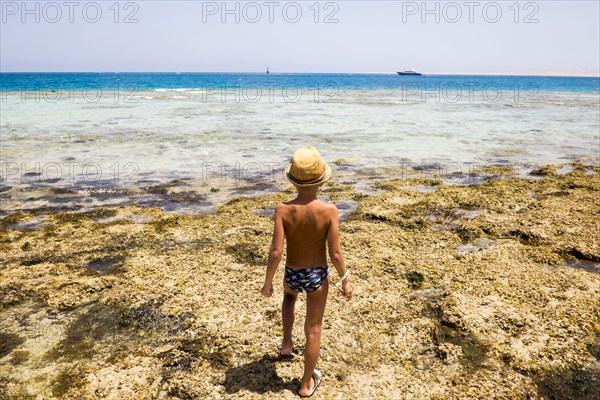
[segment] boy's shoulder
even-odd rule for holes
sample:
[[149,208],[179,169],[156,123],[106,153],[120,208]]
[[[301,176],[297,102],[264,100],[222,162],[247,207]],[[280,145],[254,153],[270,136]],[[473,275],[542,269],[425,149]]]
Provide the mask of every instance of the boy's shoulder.
[[[330,211],[337,210],[337,208],[335,204],[331,203],[326,203],[320,200],[316,200],[316,205],[324,210]],[[290,201],[286,202],[281,202],[275,205],[275,211],[280,212],[285,212],[285,210],[295,205],[295,204]]]
[[290,208],[291,204],[290,202],[280,202],[276,204],[273,211],[279,214],[284,213]]
[[323,208],[328,210],[329,211],[337,210],[337,206],[333,203],[327,203],[320,201],[321,204]]

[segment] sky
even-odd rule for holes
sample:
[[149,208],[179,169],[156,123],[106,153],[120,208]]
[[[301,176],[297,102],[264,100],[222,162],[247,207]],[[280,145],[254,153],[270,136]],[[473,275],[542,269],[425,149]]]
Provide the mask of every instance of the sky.
[[295,1],[134,1],[45,1],[29,2],[0,0],[0,72],[72,72],[91,71],[114,72],[264,72],[267,67],[273,72],[393,73],[397,70],[416,69],[424,73],[513,74],[551,74],[598,75],[600,70],[600,1],[458,1],[454,2],[442,1]]

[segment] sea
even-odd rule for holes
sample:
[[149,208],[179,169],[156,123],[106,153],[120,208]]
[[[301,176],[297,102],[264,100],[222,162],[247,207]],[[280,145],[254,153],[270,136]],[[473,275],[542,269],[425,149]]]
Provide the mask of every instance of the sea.
[[315,146],[334,169],[333,180],[368,194],[377,180],[431,174],[441,176],[450,183],[470,184],[482,181],[481,169],[487,166],[508,166],[520,177],[547,164],[564,164],[578,161],[596,165],[600,163],[600,77],[432,75],[402,76],[395,74],[133,73],[0,73],[0,216],[20,210],[78,211],[100,206],[128,204],[161,208],[168,212],[191,213],[214,212],[217,206],[235,197],[273,193],[291,186],[282,173],[295,149],[302,146]]

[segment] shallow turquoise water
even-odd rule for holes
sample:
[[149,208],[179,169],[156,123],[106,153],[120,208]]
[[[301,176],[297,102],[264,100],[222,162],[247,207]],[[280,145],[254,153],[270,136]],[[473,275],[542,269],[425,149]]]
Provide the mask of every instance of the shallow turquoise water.
[[[60,83],[70,75],[48,74],[56,78],[53,90],[1,92],[0,142],[2,194],[19,192],[21,201],[34,197],[35,188],[73,188],[77,190],[108,190],[143,187],[180,179],[192,188],[217,185],[224,190],[209,195],[215,197],[244,192],[239,188],[252,181],[256,191],[275,190],[288,184],[282,172],[294,150],[302,145],[315,145],[329,163],[341,158],[347,162],[335,166],[338,180],[354,181],[377,170],[439,166],[449,174],[457,172],[470,173],[474,168],[493,164],[510,165],[520,174],[547,163],[562,163],[575,160],[598,164],[600,148],[600,94],[594,86],[598,79],[572,78],[551,78],[545,87],[570,86],[570,90],[538,90],[534,86],[514,91],[509,82],[527,82],[527,77],[477,77],[488,84],[486,91],[473,86],[468,90],[451,84],[468,77],[434,77],[440,85],[448,78],[446,88],[417,87],[373,88],[376,80],[378,85],[393,85],[405,78],[394,76],[362,76],[343,80],[364,81],[369,88],[346,88],[342,85],[297,87],[253,86],[137,90],[101,88],[83,90],[81,81],[68,90],[60,90]],[[111,196],[106,195],[90,204],[106,203]],[[431,77],[421,77],[431,86]],[[493,86],[498,78],[504,86]],[[538,77],[533,80],[540,83],[547,79]],[[227,79],[244,77],[230,74]],[[285,79],[305,77],[290,75]]]
[[441,87],[481,90],[482,89],[556,91],[581,92],[600,92],[600,78],[596,77],[507,76],[448,75],[400,76],[393,74],[344,74],[324,73],[302,74],[210,73],[0,73],[0,87],[1,91],[34,90],[126,89],[141,91],[159,89],[200,89],[245,87],[314,88],[334,87],[341,89],[394,89],[419,87],[429,90]]

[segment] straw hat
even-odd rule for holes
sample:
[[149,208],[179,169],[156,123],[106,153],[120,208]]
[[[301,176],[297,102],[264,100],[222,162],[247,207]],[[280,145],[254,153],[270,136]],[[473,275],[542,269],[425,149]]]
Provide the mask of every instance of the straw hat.
[[294,184],[298,186],[305,187],[316,185],[326,181],[332,176],[332,168],[325,162],[316,148],[311,146],[305,146],[296,150],[292,156],[290,165],[285,170],[286,177]]

